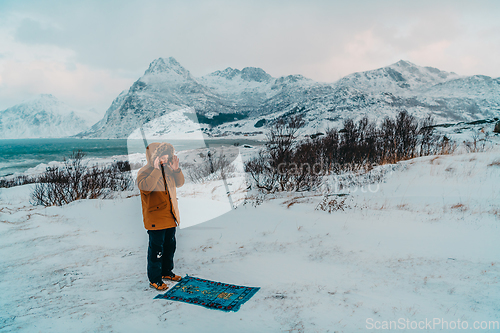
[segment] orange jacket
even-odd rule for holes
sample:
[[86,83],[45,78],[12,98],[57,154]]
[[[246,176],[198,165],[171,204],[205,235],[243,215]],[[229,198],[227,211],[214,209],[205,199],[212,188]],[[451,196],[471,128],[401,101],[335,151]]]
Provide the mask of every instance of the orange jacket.
[[[137,184],[141,194],[142,209],[144,226],[148,230],[160,230],[178,226],[180,222],[180,217],[176,193],[176,187],[181,187],[184,183],[184,176],[180,168],[175,172],[167,165],[163,166],[165,173],[165,181],[163,178],[161,170],[154,168],[154,161],[151,160],[151,156],[159,143],[152,143],[147,146],[146,152],[147,164],[139,170],[137,177]],[[167,190],[165,190],[165,183],[166,181]]]

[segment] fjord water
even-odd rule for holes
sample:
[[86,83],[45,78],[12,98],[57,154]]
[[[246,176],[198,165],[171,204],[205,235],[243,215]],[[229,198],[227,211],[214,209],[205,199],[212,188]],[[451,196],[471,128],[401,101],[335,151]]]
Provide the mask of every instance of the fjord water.
[[68,159],[74,150],[81,150],[85,152],[87,157],[103,157],[127,154],[127,147],[126,140],[120,139],[112,139],[108,140],[96,139],[50,138],[44,139],[10,139],[0,140],[0,176],[4,176],[18,172],[22,172],[41,163],[47,163],[51,161],[63,161],[64,158]]
[[[47,163],[53,161],[62,161],[69,158],[73,151],[77,150],[81,150],[85,153],[87,158],[102,158],[120,155],[125,155],[135,153],[145,153],[145,148],[143,140],[134,140],[133,144],[125,139],[87,139],[65,138],[46,138],[44,139],[6,139],[0,140],[0,177],[10,175],[16,172],[23,172],[42,163]],[[209,139],[204,142],[210,146],[245,144],[258,145],[258,141],[246,139]],[[204,147],[203,141],[185,140],[171,140],[170,143],[172,143],[177,151],[200,148]]]

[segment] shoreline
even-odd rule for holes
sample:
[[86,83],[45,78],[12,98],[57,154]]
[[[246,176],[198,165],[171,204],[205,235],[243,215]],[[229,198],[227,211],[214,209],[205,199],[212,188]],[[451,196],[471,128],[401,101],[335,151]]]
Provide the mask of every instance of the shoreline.
[[[40,168],[40,165],[48,165],[56,163],[62,163],[64,158],[69,158],[72,151],[80,149],[87,154],[85,158],[108,159],[112,159],[118,156],[124,156],[132,154],[145,152],[144,146],[141,139],[88,139],[70,138],[47,138],[41,139],[26,138],[22,139],[0,139],[0,149],[3,159],[0,158],[0,179],[7,179],[23,175],[33,169]],[[212,138],[201,141],[199,140],[170,140],[178,152],[183,151],[201,148],[227,146],[235,147],[252,146],[259,146],[263,144],[263,141],[246,138]],[[91,145],[79,147],[77,142],[84,142]],[[110,147],[106,145],[107,142],[114,142]],[[96,145],[92,145],[95,141]]]

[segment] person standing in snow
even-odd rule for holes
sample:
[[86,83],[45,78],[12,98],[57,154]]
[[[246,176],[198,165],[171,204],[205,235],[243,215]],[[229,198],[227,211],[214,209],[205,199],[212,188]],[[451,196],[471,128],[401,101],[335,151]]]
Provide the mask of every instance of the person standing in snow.
[[150,143],[146,149],[147,164],[138,171],[137,184],[141,194],[142,209],[144,225],[147,230],[149,237],[147,260],[147,272],[150,286],[158,290],[164,290],[169,287],[162,280],[180,281],[181,277],[172,272],[174,265],[173,259],[176,247],[176,229],[180,222],[180,218],[176,193],[176,188],[184,185],[184,176],[179,166],[179,159],[174,153],[174,147],[168,143]]

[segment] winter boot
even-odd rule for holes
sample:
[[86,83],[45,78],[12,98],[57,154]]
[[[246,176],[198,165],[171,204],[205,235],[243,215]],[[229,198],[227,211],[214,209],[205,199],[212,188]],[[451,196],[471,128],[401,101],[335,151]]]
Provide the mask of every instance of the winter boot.
[[171,272],[170,274],[162,276],[162,279],[178,282],[179,281],[182,279],[181,276],[175,275],[175,274]]
[[166,284],[162,281],[163,282],[155,283],[150,282],[150,287],[154,288],[161,291],[168,289],[168,285]]

